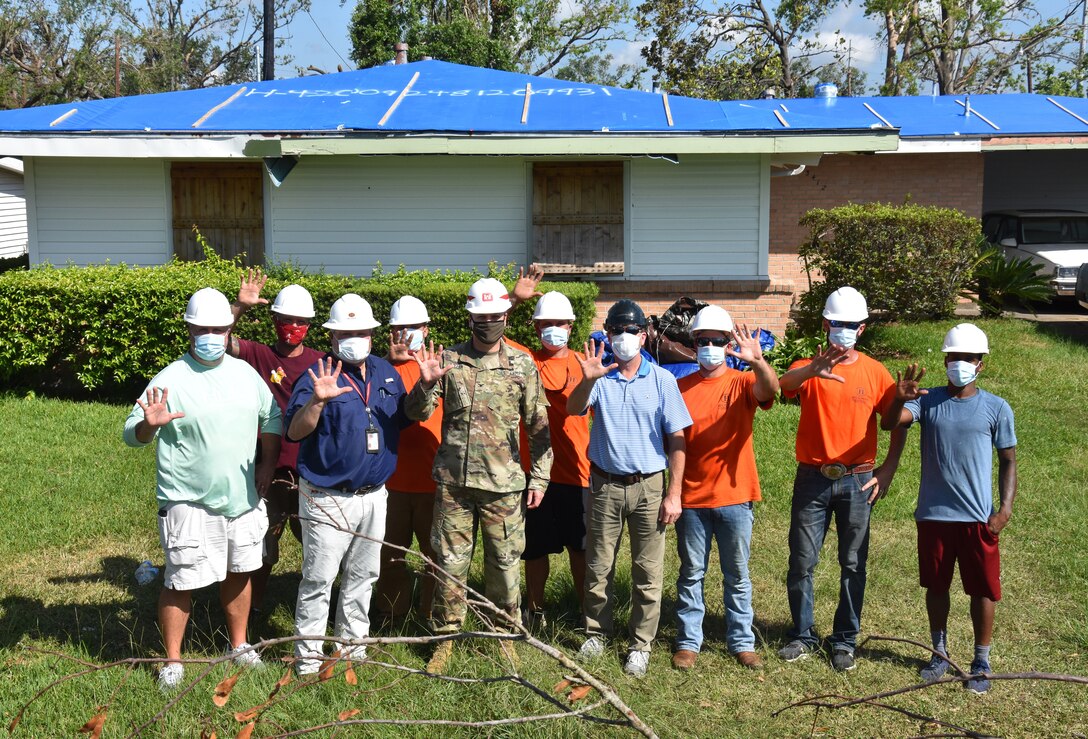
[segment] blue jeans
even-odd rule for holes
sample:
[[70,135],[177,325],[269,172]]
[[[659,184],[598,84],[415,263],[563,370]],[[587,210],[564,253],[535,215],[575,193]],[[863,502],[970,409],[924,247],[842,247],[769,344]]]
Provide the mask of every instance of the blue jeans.
[[699,652],[703,641],[703,622],[705,611],[703,587],[708,566],[712,541],[716,539],[723,578],[723,595],[727,647],[731,653],[754,650],[752,587],[748,569],[753,519],[752,502],[714,508],[684,508],[676,524],[679,556],[681,561],[677,584],[677,648]]
[[866,578],[866,567],[869,539],[870,506],[867,501],[868,494],[860,489],[872,476],[871,472],[845,476],[836,481],[828,480],[814,466],[798,465],[792,499],[789,544],[790,551],[787,584],[788,597],[793,624],[789,637],[815,647],[818,641],[814,629],[812,575],[819,560],[819,554],[833,516],[836,523],[840,572],[839,603],[834,617],[833,630],[829,640],[832,647],[853,652],[859,632]]

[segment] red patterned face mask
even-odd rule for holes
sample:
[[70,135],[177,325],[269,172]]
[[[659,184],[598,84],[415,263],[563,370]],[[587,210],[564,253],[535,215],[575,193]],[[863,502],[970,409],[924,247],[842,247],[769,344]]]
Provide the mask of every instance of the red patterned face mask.
[[274,324],[277,336],[279,340],[289,345],[294,346],[301,344],[308,332],[309,326],[275,321]]

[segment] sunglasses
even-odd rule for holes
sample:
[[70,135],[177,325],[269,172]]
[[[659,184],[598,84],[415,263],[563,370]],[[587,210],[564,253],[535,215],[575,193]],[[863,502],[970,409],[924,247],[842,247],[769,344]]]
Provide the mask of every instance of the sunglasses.
[[835,320],[829,320],[828,323],[833,328],[843,328],[857,330],[860,326],[862,322],[855,322]]
[[614,335],[620,333],[625,333],[634,335],[638,335],[643,331],[642,327],[635,325],[629,325],[624,327],[614,326],[608,327],[609,333]]
[[694,339],[694,342],[697,347],[706,347],[708,346],[723,347],[727,346],[731,341],[727,338],[719,338],[702,337]]

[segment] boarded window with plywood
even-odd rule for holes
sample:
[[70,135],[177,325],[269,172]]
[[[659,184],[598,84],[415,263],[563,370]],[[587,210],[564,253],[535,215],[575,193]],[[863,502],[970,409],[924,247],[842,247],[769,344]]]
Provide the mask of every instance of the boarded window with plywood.
[[229,259],[244,253],[243,263],[249,266],[263,265],[264,260],[263,197],[263,172],[259,163],[174,163],[171,168],[173,242],[175,255],[182,260],[198,260],[204,257],[193,232],[194,224],[219,255]]
[[590,163],[534,163],[533,168],[533,259],[552,274],[603,273],[622,273],[624,269],[624,219],[623,162],[594,162]]

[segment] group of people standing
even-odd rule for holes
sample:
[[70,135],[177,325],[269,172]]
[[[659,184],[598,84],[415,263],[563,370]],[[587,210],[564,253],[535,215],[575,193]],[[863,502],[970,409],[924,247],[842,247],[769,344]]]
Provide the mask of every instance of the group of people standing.
[[[565,295],[535,291],[543,273],[533,265],[511,290],[490,277],[471,285],[466,304],[470,340],[446,349],[430,341],[428,308],[411,295],[391,307],[388,357],[371,354],[373,334],[380,325],[366,299],[348,293],[333,303],[328,322],[331,350],[323,354],[302,343],[315,312],[310,294],[298,284],[281,289],[270,309],[278,340],[271,346],[235,338],[230,331],[243,312],[262,304],[263,275],[248,273],[233,304],[211,287],[194,293],[186,311],[190,350],[153,379],[125,423],[125,442],[138,447],[157,437],[159,526],[166,564],[158,612],[166,653],[159,686],[170,690],[184,680],[180,652],[193,590],[218,582],[234,661],[242,665],[261,662],[245,635],[251,608],[260,606],[284,529],[290,527],[303,544],[303,565],[295,612],[295,670],[302,675],[318,673],[329,640],[340,659],[364,659],[371,622],[398,623],[414,606],[406,553],[414,537],[429,562],[420,581],[418,611],[437,635],[460,632],[468,611],[464,589],[478,533],[484,550],[484,595],[513,623],[542,626],[550,555],[567,551],[587,636],[577,655],[589,661],[610,652],[617,556],[625,527],[631,547],[631,604],[624,670],[636,678],[646,674],[661,615],[666,528],[675,524],[679,558],[674,668],[692,670],[703,645],[704,585],[712,544],[717,544],[723,579],[726,647],[745,668],[760,669],[748,566],[755,504],[761,496],[752,438],[754,416],[781,395],[801,402],[786,581],[793,628],[778,655],[789,663],[817,652],[812,575],[832,519],[837,524],[840,597],[829,640],[834,669],[853,669],[864,595],[871,507],[890,486],[911,423],[922,426],[922,480],[917,511],[920,582],[924,586],[935,655],[921,675],[935,681],[947,671],[949,592],[956,561],[971,604],[976,646],[969,689],[986,691],[994,606],[1000,595],[997,535],[1009,520],[1016,489],[1015,436],[1009,404],[975,386],[989,350],[985,335],[970,323],[954,327],[945,338],[946,387],[922,389],[923,370],[911,365],[897,378],[854,347],[869,318],[864,298],[850,286],[832,292],[823,311],[826,346],[779,377],[763,355],[757,335],[716,305],[699,311],[691,328],[699,370],[679,380],[645,356],[647,317],[634,300],[619,300],[603,321],[609,345],[590,341],[580,353],[568,345],[576,316]],[[529,349],[504,336],[513,305],[532,300],[539,348]],[[455,641],[439,639],[426,669],[444,672]],[[998,450],[1000,506],[994,510],[990,479],[993,447]],[[887,457],[877,466],[877,417],[891,436]],[[326,637],[332,588],[340,576],[333,639]],[[527,586],[523,606],[519,579],[524,559]],[[727,356],[746,364],[751,371],[732,369]]]

